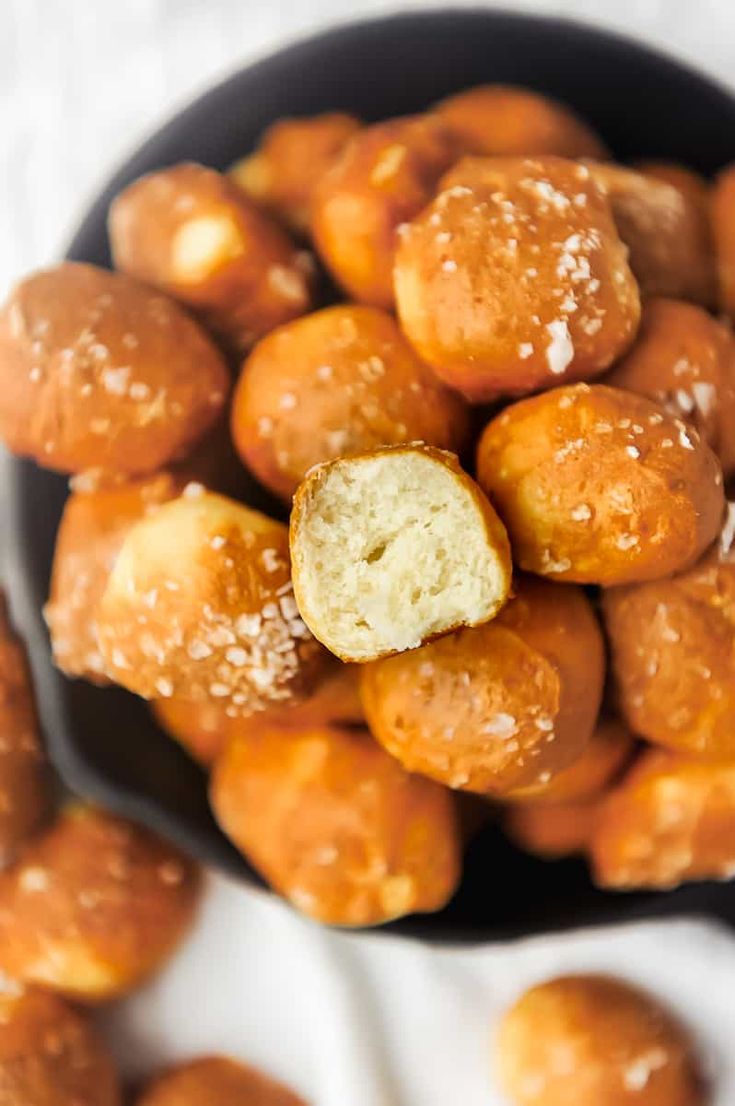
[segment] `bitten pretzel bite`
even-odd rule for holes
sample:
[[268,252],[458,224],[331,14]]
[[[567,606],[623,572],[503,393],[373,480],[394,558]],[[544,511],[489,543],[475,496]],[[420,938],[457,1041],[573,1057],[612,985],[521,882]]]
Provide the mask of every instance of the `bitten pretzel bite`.
[[59,997],[39,991],[13,987],[0,993],[0,1103],[4,1106],[120,1106],[122,1099],[120,1084],[111,1057],[88,1021]]
[[572,158],[604,158],[607,152],[600,138],[566,105],[525,88],[499,84],[487,84],[468,89],[442,101],[431,110],[444,124],[456,134],[465,152],[485,156],[542,155],[549,154]]
[[109,210],[109,232],[115,267],[162,289],[194,311],[211,330],[234,352],[243,353],[261,336],[278,325],[307,311],[311,303],[311,259],[297,250],[285,233],[250,201],[241,188],[221,174],[197,164],[183,163],[142,177],[119,194]]
[[691,760],[681,755],[662,750],[651,750],[644,754],[629,774],[608,796],[602,805],[590,845],[590,853],[594,879],[598,886],[615,889],[669,889],[687,881],[707,879],[729,880],[735,876],[735,760],[728,763],[710,763]]
[[0,437],[11,451],[31,457],[46,467],[70,473],[97,468],[119,476],[152,472],[183,454],[206,432],[223,408],[228,386],[228,372],[219,353],[197,324],[173,302],[129,278],[87,265],[69,262],[31,275],[17,285],[0,311]]
[[633,736],[624,724],[613,718],[603,718],[598,723],[589,741],[578,758],[555,774],[547,781],[511,791],[506,797],[514,803],[544,806],[568,801],[583,800],[600,793],[631,757],[634,744]]
[[518,1106],[569,1106],[574,1103],[594,1106],[704,1106],[705,1094],[688,1033],[656,999],[620,980],[600,975],[562,976],[531,988],[504,1014],[496,1040],[496,1057],[501,1081],[510,1101]]
[[448,383],[474,401],[489,399],[500,393],[518,394],[600,373],[626,350],[636,331],[640,310],[638,292],[606,198],[585,166],[558,158],[465,158],[442,180],[439,195],[403,232],[396,254],[395,277],[396,300],[402,328],[420,356]]
[[640,329],[634,346],[606,378],[606,384],[648,396],[693,425],[718,456],[726,475],[735,469],[735,340],[728,328],[695,305],[669,299],[651,299],[644,306]]
[[204,491],[199,485],[189,485],[183,495],[132,526],[125,538],[97,610],[98,642],[109,676],[144,698],[183,697],[202,704],[215,699],[233,718],[307,693],[324,656],[300,617],[291,588],[287,527],[231,500]]
[[600,704],[604,672],[603,640],[591,606],[581,590],[522,577],[514,582],[515,595],[491,623],[442,638],[422,648],[364,666],[361,673],[361,692],[368,725],[381,744],[406,767],[450,786],[500,797],[519,788],[545,783],[581,755],[592,732]]
[[721,467],[713,453],[694,429],[646,398],[602,385],[579,385],[562,388],[513,404],[488,424],[478,445],[477,480],[496,504],[508,528],[517,564],[526,570],[564,580],[608,586],[665,577],[692,564],[715,537],[721,524],[724,502]]
[[502,824],[504,832],[518,848],[532,855],[549,860],[556,860],[584,853],[588,848],[597,820],[602,800],[602,795],[594,795],[587,798],[566,800],[537,805],[510,803],[504,812]]
[[289,1089],[254,1068],[223,1057],[204,1057],[176,1066],[155,1079],[136,1101],[136,1106],[305,1106],[304,1102]]
[[173,847],[142,828],[93,808],[76,805],[66,808],[46,833],[33,841],[13,867],[0,874],[0,970],[26,983],[39,985],[88,1003],[107,1000],[127,992],[163,965],[175,949],[190,924],[198,896],[199,879],[196,867]]
[[302,912],[325,923],[346,926],[378,925],[409,913],[438,911],[454,893],[460,876],[459,836],[451,793],[431,781],[412,776],[373,742],[368,732],[332,727],[314,727],[302,730],[273,727],[232,742],[214,769],[211,791],[212,807],[221,827],[270,885]]
[[720,309],[732,319],[735,318],[735,163],[722,171],[716,179],[712,195],[711,215],[717,264],[718,286],[718,302]]
[[236,163],[230,171],[231,178],[257,203],[299,234],[306,234],[310,229],[312,196],[323,174],[332,166],[350,138],[360,129],[361,123],[354,117],[346,113],[332,112],[310,117],[280,119],[265,131],[255,152]]
[[309,474],[296,493],[290,525],[290,540],[294,571],[294,592],[301,615],[317,639],[344,661],[362,661],[416,647],[427,639],[461,626],[477,625],[491,619],[509,597],[511,562],[505,529],[482,492],[449,453],[414,445],[384,449],[320,466]]
[[390,315],[374,307],[343,305],[329,308],[282,327],[261,341],[245,363],[235,395],[232,417],[232,435],[243,461],[267,487],[288,500],[304,476],[315,464],[387,445],[419,440],[460,453],[469,436],[469,418],[461,398],[444,386],[416,356]]
[[456,159],[458,151],[454,138],[436,119],[429,116],[413,116],[380,123],[364,128],[353,137],[331,169],[324,175],[314,192],[312,207],[312,231],[320,256],[337,281],[353,299],[380,307],[391,308],[394,301],[392,273],[398,228],[418,213],[434,194],[438,180]]

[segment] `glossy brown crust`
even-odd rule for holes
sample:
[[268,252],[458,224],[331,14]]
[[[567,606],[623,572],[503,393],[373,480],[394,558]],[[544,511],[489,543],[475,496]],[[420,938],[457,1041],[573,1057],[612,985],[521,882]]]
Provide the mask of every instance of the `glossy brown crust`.
[[306,473],[316,464],[386,445],[417,441],[458,452],[466,445],[470,430],[467,410],[461,398],[444,386],[417,357],[388,313],[368,306],[342,305],[331,307],[284,326],[261,341],[246,360],[235,393],[232,415],[232,434],[242,460],[269,489],[289,500]]
[[688,203],[694,207],[698,207],[702,213],[704,220],[708,220],[712,189],[711,183],[699,173],[681,164],[661,161],[640,161],[634,167],[639,173],[670,185],[678,189],[685,197]]
[[275,890],[300,910],[324,923],[345,926],[378,925],[408,913],[438,911],[456,890],[461,870],[455,807],[450,793],[433,782],[409,775],[363,731],[324,727],[301,730],[272,728],[244,740],[234,740],[215,768],[211,790],[212,808],[221,827]]
[[508,527],[515,558],[521,568],[559,580],[608,586],[661,578],[691,565],[714,539],[721,525],[724,502],[720,464],[696,431],[649,399],[602,385],[578,385],[558,389],[514,404],[489,423],[479,443],[477,461],[478,481],[492,499]]
[[122,1096],[119,1080],[111,1058],[95,1031],[84,1017],[58,997],[41,991],[12,988],[0,994],[0,1102],[5,1106],[121,1106]]
[[424,774],[449,786],[500,797],[515,789],[545,782],[582,753],[595,725],[605,672],[602,637],[591,606],[581,590],[522,577],[515,581],[515,595],[490,624],[446,636],[424,647],[361,667],[361,692],[368,725],[378,741],[410,771]]
[[120,476],[150,473],[185,453],[215,421],[223,407],[229,385],[227,369],[219,353],[201,329],[175,303],[132,279],[84,264],[68,262],[32,275],[17,284],[0,312],[0,437],[12,452],[31,457],[44,466],[66,472],[100,469]]
[[140,178],[121,193],[110,207],[109,232],[115,265],[119,269],[160,288],[195,312],[231,351],[243,354],[261,335],[308,310],[311,304],[311,259],[298,251],[285,232],[254,204],[233,181],[211,169],[192,163],[183,163]]
[[287,527],[228,499],[189,484],[183,495],[130,527],[98,607],[97,625],[99,646],[109,675],[117,682],[145,698],[185,697],[196,703],[216,702],[234,718],[311,692],[324,656],[299,616],[291,589]]
[[735,876],[735,759],[728,763],[706,763],[662,750],[651,750],[644,755],[629,774],[608,796],[602,805],[590,846],[590,853],[594,879],[598,886],[617,890],[650,889],[669,889],[687,881],[707,879],[729,880]]
[[394,302],[392,275],[398,227],[416,215],[433,196],[440,177],[455,162],[459,150],[452,135],[432,116],[410,116],[365,127],[353,137],[329,172],[323,177],[314,194],[312,209],[312,233],[321,258],[348,295],[358,301],[390,309]]
[[125,485],[72,494],[66,502],[57,534],[49,599],[44,611],[50,634],[55,663],[65,674],[79,676],[100,684],[108,683],[103,658],[99,650],[96,623],[97,607],[120,548],[131,525],[180,493],[184,483],[168,473],[160,474]]
[[437,198],[407,226],[397,249],[395,272],[396,300],[402,327],[419,355],[448,383],[476,402],[501,394],[519,394],[567,381],[597,376],[629,347],[639,321],[639,296],[607,200],[584,165],[549,156],[542,158],[465,158],[443,178]]
[[530,854],[550,861],[584,853],[588,847],[596,826],[602,799],[602,795],[594,795],[588,798],[572,799],[535,805],[510,803],[503,815],[502,825],[505,833],[517,847]]
[[655,998],[612,976],[580,975],[556,978],[527,990],[503,1017],[496,1040],[496,1058],[502,1085],[510,1101],[518,1106],[568,1106],[575,1102],[604,1106],[704,1106],[706,1096],[688,1033]]
[[347,113],[331,112],[314,116],[280,119],[265,131],[255,152],[239,161],[232,168],[229,175],[253,200],[297,233],[306,234],[310,229],[312,196],[319,181],[336,160],[348,141],[361,127],[359,120]]
[[607,151],[602,141],[586,123],[564,104],[524,88],[498,84],[487,84],[468,89],[440,102],[433,110],[440,120],[456,134],[465,152],[482,156],[555,155],[570,158],[605,158]]
[[735,471],[735,341],[730,330],[698,306],[680,301],[661,298],[649,300],[644,306],[640,327],[634,346],[606,378],[606,384],[647,396],[694,426],[720,459],[725,476]]
[[52,827],[26,848],[18,863],[0,875],[0,970],[25,983],[38,985],[87,1003],[112,999],[131,990],[163,965],[179,943],[192,920],[199,889],[198,872],[194,864],[160,838],[128,822],[89,807],[66,807]]
[[670,183],[619,165],[604,163],[591,166],[595,179],[607,192],[619,233],[629,250],[630,264],[644,297],[667,296],[712,306],[715,300],[716,277],[712,236],[708,217],[699,200],[693,202],[690,189],[684,192]]
[[155,1078],[136,1101],[136,1106],[305,1106],[303,1100],[286,1087],[254,1068],[224,1057],[211,1056],[195,1059],[172,1068]]
[[732,319],[735,318],[735,163],[722,171],[716,179],[712,194],[711,215],[717,261],[718,283],[718,304],[720,309]]
[[517,789],[509,793],[507,798],[517,804],[539,806],[584,800],[597,795],[607,786],[631,758],[635,739],[623,723],[613,718],[601,718],[588,743],[578,758],[550,778],[547,782]]

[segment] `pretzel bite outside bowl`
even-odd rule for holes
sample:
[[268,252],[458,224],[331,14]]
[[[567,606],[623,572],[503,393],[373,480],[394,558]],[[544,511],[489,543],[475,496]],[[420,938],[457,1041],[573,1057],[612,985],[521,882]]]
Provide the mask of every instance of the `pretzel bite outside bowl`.
[[459,835],[453,796],[434,782],[411,775],[373,741],[368,731],[325,726],[302,729],[267,727],[249,737],[232,741],[214,769],[210,793],[213,811],[222,829],[274,889],[303,913],[331,925],[376,926],[407,914],[440,910],[454,893],[460,877]]
[[564,387],[515,403],[488,424],[477,448],[478,481],[495,504],[508,528],[516,563],[523,569],[560,580],[608,586],[661,578],[692,565],[716,536],[721,525],[724,503],[721,466],[697,431],[647,398],[603,385],[580,385]]
[[542,158],[465,158],[442,179],[438,196],[406,228],[399,241],[394,274],[397,308],[403,330],[417,352],[443,380],[473,401],[489,400],[500,394],[520,394],[572,380],[591,378],[608,368],[630,345],[638,325],[640,309],[638,292],[606,198],[586,166],[550,156]]
[[101,470],[119,477],[150,473],[185,454],[216,420],[223,407],[229,386],[229,375],[220,354],[202,330],[177,304],[135,280],[84,264],[68,262],[27,277],[16,286],[0,311],[0,437],[12,452],[32,458],[45,467],[66,472]]
[[305,1106],[304,1101],[288,1088],[252,1067],[225,1057],[211,1056],[194,1059],[172,1067],[154,1079],[136,1100],[136,1106]]
[[718,306],[731,320],[735,319],[735,162],[720,172],[715,181],[712,194],[711,215],[717,268],[718,288]]
[[258,338],[276,326],[307,311],[311,304],[311,258],[298,250],[285,232],[251,201],[233,181],[213,170],[193,163],[182,163],[142,177],[120,193],[111,205],[108,224],[111,247],[116,268],[163,290],[195,312],[231,352],[244,353]]
[[455,455],[420,445],[389,447],[316,467],[298,488],[290,521],[290,540],[296,601],[302,616],[316,638],[341,660],[362,662],[416,647],[430,638],[464,625],[478,625],[491,619],[509,597],[511,566],[506,531],[482,491],[458,465]]
[[289,500],[301,480],[315,464],[386,445],[420,441],[459,453],[468,442],[470,429],[467,410],[461,398],[440,382],[430,369],[419,360],[389,313],[368,306],[342,305],[323,310],[278,329],[259,343],[246,360],[235,393],[232,415],[232,435],[242,460],[268,489]]
[[443,637],[416,650],[376,661],[361,668],[361,693],[367,722],[376,739],[410,771],[420,773],[452,787],[501,798],[520,788],[543,785],[582,754],[593,730],[601,700],[605,664],[602,636],[590,603],[581,590],[522,577],[514,581],[514,596],[490,623]]

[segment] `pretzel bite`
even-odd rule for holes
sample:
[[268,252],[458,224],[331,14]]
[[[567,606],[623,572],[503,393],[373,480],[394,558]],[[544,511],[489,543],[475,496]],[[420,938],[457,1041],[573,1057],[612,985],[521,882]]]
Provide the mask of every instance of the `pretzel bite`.
[[606,378],[606,383],[647,396],[693,425],[718,456],[726,475],[735,469],[735,341],[728,328],[697,306],[676,300],[652,299],[644,306],[641,325],[635,345]]
[[543,785],[582,754],[594,727],[602,693],[604,662],[602,638],[591,605],[581,590],[522,577],[514,582],[515,595],[492,622],[447,636],[414,651],[365,665],[361,673],[361,692],[367,723],[378,741],[410,771],[424,774],[451,787],[501,797],[520,788]]
[[434,194],[438,180],[456,159],[458,151],[454,138],[437,120],[429,116],[411,116],[380,123],[364,128],[354,136],[332,168],[325,174],[314,191],[312,206],[312,233],[321,258],[352,299],[390,309],[394,301],[392,273],[398,228],[418,213]]
[[129,278],[87,265],[69,262],[31,275],[17,285],[0,311],[0,437],[12,452],[31,457],[46,467],[66,472],[100,469],[119,476],[150,473],[183,454],[206,432],[223,408],[228,386],[228,373],[223,360],[203,331],[173,302]]
[[178,1065],[156,1078],[136,1101],[136,1106],[305,1106],[304,1102],[289,1089],[256,1069],[225,1057],[204,1057]]
[[656,161],[643,161],[636,164],[634,168],[640,173],[646,176],[673,186],[683,194],[688,204],[699,208],[703,215],[704,220],[708,220],[711,196],[711,185],[703,176],[688,167],[675,163]]
[[704,1106],[705,1093],[688,1033],[655,998],[616,978],[599,975],[579,975],[554,978],[525,992],[503,1016],[496,1041],[496,1056],[501,1082],[510,1102],[520,1106],[568,1106],[576,1102],[589,1106]]
[[660,578],[691,565],[715,537],[721,524],[724,502],[721,470],[716,457],[694,429],[646,398],[602,385],[578,385],[558,389],[514,404],[488,424],[477,448],[478,481],[497,506],[508,528],[517,564],[524,569],[560,580],[608,586]]
[[120,193],[109,210],[109,232],[115,267],[164,290],[193,310],[230,350],[244,353],[261,335],[308,310],[311,302],[311,264],[309,256],[299,252],[282,229],[254,204],[233,181],[211,169],[192,163],[184,163],[144,176]]
[[0,993],[0,1102],[5,1106],[120,1106],[122,1099],[120,1084],[111,1057],[87,1019],[58,997],[44,992],[13,987]]
[[309,232],[313,192],[321,178],[336,160],[348,141],[360,129],[361,123],[348,113],[331,112],[309,117],[280,119],[265,131],[255,152],[237,162],[230,171],[230,176],[255,202],[299,234],[305,234]]
[[518,394],[570,380],[591,377],[603,371],[627,349],[639,321],[639,296],[607,200],[585,166],[558,158],[465,158],[443,179],[439,195],[406,229],[397,248],[395,271],[396,301],[403,329],[419,355],[448,383],[476,402],[503,393]]
[[625,725],[613,718],[604,718],[599,721],[589,741],[579,757],[546,781],[511,791],[507,797],[514,803],[544,806],[587,799],[600,793],[618,773],[631,756],[635,740]]
[[587,798],[572,799],[540,804],[510,803],[503,814],[503,830],[516,846],[525,852],[546,860],[557,860],[583,853],[587,850],[596,824],[602,800],[602,795],[593,795]]
[[301,480],[315,464],[386,445],[420,441],[460,453],[469,436],[469,420],[463,400],[444,386],[413,352],[390,315],[376,308],[341,304],[286,325],[261,341],[246,361],[235,394],[232,418],[232,435],[243,461],[269,489],[289,500]]
[[619,234],[629,251],[630,266],[638,282],[643,297],[666,296],[687,300],[707,306],[712,305],[715,298],[715,261],[709,219],[700,201],[693,201],[690,190],[684,191],[663,180],[609,162],[590,166],[595,179],[608,195]]
[[701,762],[666,750],[650,750],[644,754],[625,779],[612,790],[602,805],[590,845],[590,855],[595,881],[600,887],[620,890],[645,889],[669,889],[687,881],[709,879],[730,880],[735,874],[735,762]]
[[309,474],[296,492],[290,525],[290,540],[294,571],[294,590],[299,610],[315,637],[342,660],[361,662],[419,646],[423,641],[461,626],[478,625],[492,618],[508,598],[511,572],[510,552],[504,527],[478,486],[461,470],[454,455],[426,447],[413,445],[383,449],[320,466]]
[[136,521],[152,513],[162,504],[179,494],[183,485],[167,472],[125,485],[72,494],[67,500],[57,534],[49,600],[44,611],[50,634],[55,664],[70,676],[80,676],[99,684],[108,683],[103,659],[98,647],[96,618],[97,608],[116,558],[128,531]]
[[204,491],[199,485],[188,485],[183,495],[129,528],[97,609],[98,642],[108,676],[144,698],[186,698],[195,703],[217,702],[231,717],[250,714],[271,704],[307,694],[324,656],[301,619],[291,589],[287,527],[233,501]]
[[198,895],[199,879],[195,865],[162,839],[128,822],[93,808],[76,805],[65,808],[51,828],[27,846],[19,862],[0,875],[0,969],[14,978],[60,992],[79,1001],[96,1002],[111,999],[129,991],[162,966],[179,943],[191,922]]
[[717,265],[718,287],[718,303],[721,310],[732,319],[735,318],[735,162],[722,171],[716,179],[712,195],[711,215]]
[[211,789],[212,809],[222,829],[274,889],[305,914],[328,924],[347,926],[375,926],[409,913],[438,911],[452,895],[459,881],[459,832],[451,793],[431,781],[410,775],[375,743],[367,732],[326,726],[297,729],[273,726],[231,743],[215,767]]

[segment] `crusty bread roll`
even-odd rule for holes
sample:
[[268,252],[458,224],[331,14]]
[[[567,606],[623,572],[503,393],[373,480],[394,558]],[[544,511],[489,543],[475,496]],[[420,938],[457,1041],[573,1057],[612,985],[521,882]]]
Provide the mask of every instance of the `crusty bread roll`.
[[160,838],[128,822],[90,807],[68,806],[50,829],[27,846],[18,863],[0,875],[0,970],[25,983],[42,986],[87,1003],[108,1000],[129,991],[162,966],[178,944],[191,922],[198,895],[199,878],[194,864]]
[[731,319],[735,319],[735,162],[724,169],[716,179],[712,195],[711,215],[717,266],[719,308]]
[[557,860],[585,853],[593,835],[603,797],[601,793],[585,798],[561,800],[542,804],[510,803],[503,812],[502,823],[504,832],[516,846],[525,852],[546,860]]
[[461,626],[478,625],[492,618],[508,598],[511,568],[510,556],[505,529],[479,487],[463,472],[452,454],[418,445],[381,449],[318,467],[309,474],[296,493],[290,526],[295,596],[303,618],[316,638],[342,660],[362,662],[419,646],[423,641]]
[[16,286],[0,312],[0,437],[11,451],[28,456],[44,466],[66,472],[101,469],[119,476],[149,473],[184,454],[215,421],[224,404],[229,384],[225,362],[202,330],[176,304],[134,280],[84,264],[65,262],[57,267],[28,276]]
[[344,926],[375,926],[409,913],[438,911],[455,891],[460,875],[458,833],[452,795],[434,782],[410,775],[372,740],[368,732],[334,727],[270,728],[231,743],[215,768],[211,790],[212,807],[220,826],[273,888],[304,913],[325,923]]
[[186,697],[193,702],[217,701],[232,717],[249,714],[270,704],[308,694],[324,655],[301,620],[291,589],[287,527],[231,500],[206,492],[198,485],[188,485],[183,495],[130,527],[97,608],[98,641],[108,675],[144,698]]
[[589,741],[578,758],[543,782],[512,790],[506,797],[514,804],[541,806],[586,799],[596,795],[606,788],[631,758],[634,746],[634,737],[623,723],[614,718],[604,717],[599,720]]
[[254,204],[235,183],[212,169],[192,163],[182,163],[144,176],[120,193],[109,209],[109,234],[115,265],[119,269],[160,288],[196,312],[203,322],[235,353],[244,353],[262,334],[308,310],[311,303],[311,258],[298,251],[285,232]]
[[305,1106],[304,1102],[291,1090],[254,1068],[224,1057],[204,1057],[177,1065],[155,1078],[136,1100],[136,1106]]
[[600,704],[604,673],[604,654],[601,634],[590,603],[579,588],[562,587],[530,578],[520,578],[514,582],[514,596],[491,623],[447,636],[416,650],[364,666],[361,675],[361,692],[368,725],[380,743],[410,771],[419,772],[453,787],[500,797],[516,789],[545,783],[581,755],[592,732]]
[[706,1096],[689,1035],[674,1017],[653,997],[618,979],[596,975],[577,975],[552,979],[526,991],[504,1015],[496,1040],[497,1065],[504,1091],[516,1106],[636,1106],[704,1106]]
[[724,505],[721,468],[715,456],[696,431],[649,399],[602,385],[580,385],[560,388],[512,405],[491,421],[480,440],[477,459],[478,481],[497,506],[510,534],[515,558],[521,568],[559,580],[608,586],[660,578],[690,566],[714,539],[721,524]]

